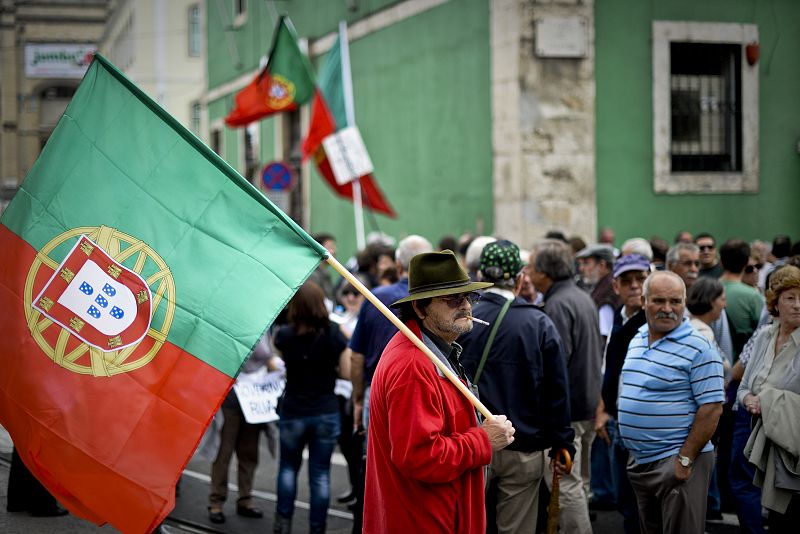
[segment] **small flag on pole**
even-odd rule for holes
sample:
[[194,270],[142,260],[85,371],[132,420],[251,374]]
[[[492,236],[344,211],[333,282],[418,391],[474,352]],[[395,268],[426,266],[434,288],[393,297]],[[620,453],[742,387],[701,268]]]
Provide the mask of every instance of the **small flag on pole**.
[[313,75],[309,63],[300,50],[296,36],[287,17],[281,16],[278,22],[275,36],[266,67],[241,91],[236,95],[234,108],[224,120],[229,127],[240,127],[276,113],[291,111],[311,100],[314,93]]
[[[304,160],[313,156],[319,173],[338,196],[353,201],[353,181],[341,183],[337,180],[328,157],[322,143],[325,138],[350,125],[346,117],[341,50],[341,40],[338,36],[332,47],[329,51],[319,73],[319,88],[315,91],[312,106],[312,113],[309,130],[302,146]],[[370,171],[360,176],[359,180],[363,193],[363,206],[393,218],[397,215],[382,193]]]
[[71,513],[98,524],[109,523],[124,533],[150,533],[174,506],[174,486],[244,361],[271,322],[327,252],[258,191],[98,54],[49,140],[0,221],[0,416],[26,466]]

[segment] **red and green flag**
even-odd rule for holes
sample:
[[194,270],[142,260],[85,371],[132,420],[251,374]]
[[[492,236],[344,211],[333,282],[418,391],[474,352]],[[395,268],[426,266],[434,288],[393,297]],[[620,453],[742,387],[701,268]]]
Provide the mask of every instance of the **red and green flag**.
[[[348,126],[345,108],[345,103],[341,49],[341,40],[338,36],[328,53],[319,73],[318,88],[314,93],[309,130],[302,146],[303,159],[313,156],[319,173],[337,195],[353,202],[353,183],[338,184],[322,144],[323,139],[329,135]],[[397,216],[378,186],[372,174],[368,174],[359,178],[363,195],[362,199],[364,207],[391,217]]]
[[242,90],[236,95],[234,108],[224,120],[229,127],[240,127],[276,113],[292,111],[310,100],[314,93],[314,84],[312,72],[309,63],[300,50],[295,33],[287,17],[280,16],[266,67]]
[[125,533],[148,533],[173,509],[175,484],[252,347],[327,252],[235,171],[98,54],[40,156],[0,220],[0,422],[8,430],[25,465],[74,514],[98,524],[108,523]]

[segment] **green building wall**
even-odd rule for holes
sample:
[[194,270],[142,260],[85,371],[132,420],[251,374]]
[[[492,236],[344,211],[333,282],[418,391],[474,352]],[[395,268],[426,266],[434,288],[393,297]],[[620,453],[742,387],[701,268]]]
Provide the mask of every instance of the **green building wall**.
[[[800,42],[797,24],[800,19],[800,2],[793,0],[756,1],[752,0],[671,0],[667,2],[643,2],[639,0],[595,0],[596,38],[597,172],[598,227],[609,226],[615,229],[618,240],[636,236],[660,235],[670,240],[680,228],[694,232],[709,231],[720,241],[731,237],[771,239],[776,234],[787,233],[795,240],[800,237],[800,158],[796,146],[800,138],[800,63],[797,58]],[[651,24],[653,20],[748,23],[758,25],[760,48],[759,72],[760,100],[759,151],[760,157],[759,192],[754,194],[697,194],[677,195],[655,194],[653,188]]]
[[[414,233],[436,242],[442,235],[492,231],[493,215],[491,141],[489,3],[485,0],[459,0],[446,3],[350,42],[350,50],[356,120],[374,165],[377,182],[398,214],[396,220],[379,215],[365,217],[365,231],[380,230],[398,238]],[[237,30],[224,32],[215,0],[208,3],[208,69],[209,91],[254,69],[270,47],[275,21],[265,2],[249,2],[247,22]],[[335,196],[313,168],[310,180],[310,232],[328,231],[338,237],[340,258],[356,252],[353,204]],[[345,10],[345,2],[298,0],[288,3],[272,3],[289,14],[299,36],[311,42],[337,29],[340,18],[351,23],[399,2],[373,0],[365,11],[353,13]],[[273,118],[261,120],[261,163],[273,160]],[[209,123],[224,117],[233,105],[233,93],[208,103]],[[226,128],[224,157],[235,166],[239,133]],[[237,66],[229,50],[234,43],[242,65]],[[317,69],[323,59],[311,58]]]

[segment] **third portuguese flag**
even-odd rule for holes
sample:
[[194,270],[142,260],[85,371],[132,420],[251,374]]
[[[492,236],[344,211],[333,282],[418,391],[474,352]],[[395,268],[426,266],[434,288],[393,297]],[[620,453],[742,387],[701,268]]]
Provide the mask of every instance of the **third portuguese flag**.
[[100,56],[96,57],[55,130],[0,222],[0,419],[28,468],[73,513],[99,524],[108,522],[123,532],[149,533],[174,506],[174,485],[247,355],[286,302],[325,256],[327,252],[246,181]]

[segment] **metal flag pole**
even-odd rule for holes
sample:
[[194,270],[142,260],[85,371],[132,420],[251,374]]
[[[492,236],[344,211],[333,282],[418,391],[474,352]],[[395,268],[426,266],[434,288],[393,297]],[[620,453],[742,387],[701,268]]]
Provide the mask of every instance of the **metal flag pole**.
[[328,256],[326,260],[334,269],[362,294],[418,348],[425,354],[428,358],[444,375],[471,403],[488,421],[495,417],[488,409],[460,379],[437,357],[431,351],[400,319],[354,276],[332,256]]
[[[347,33],[347,25],[345,21],[340,21],[339,26],[339,33],[342,73],[343,92],[346,118],[348,126],[355,126],[354,108],[352,84],[349,51],[349,45]],[[357,249],[362,250],[366,247],[366,243],[364,229],[363,210],[361,186],[359,178],[355,178],[352,182],[355,226]]]

